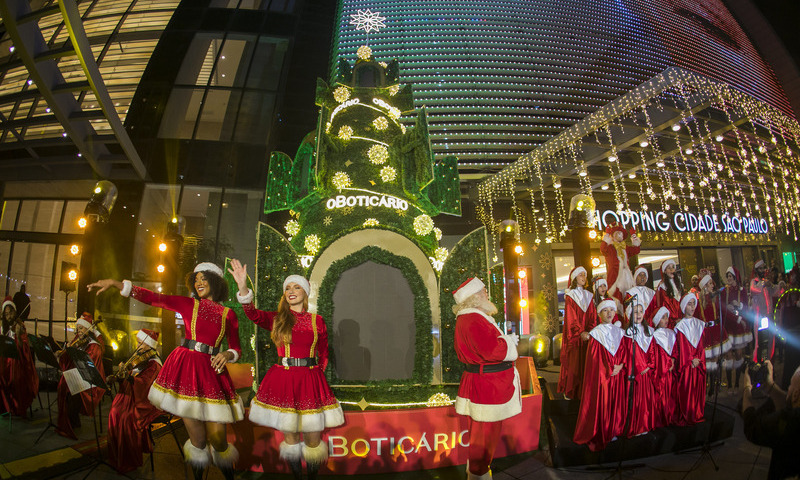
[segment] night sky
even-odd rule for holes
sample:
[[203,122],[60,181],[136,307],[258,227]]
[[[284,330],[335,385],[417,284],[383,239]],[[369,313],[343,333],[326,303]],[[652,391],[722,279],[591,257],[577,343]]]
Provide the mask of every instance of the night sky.
[[800,36],[797,35],[798,22],[800,22],[800,3],[796,0],[753,0],[753,2],[762,12],[767,19],[771,24],[779,36],[797,65],[800,66]]

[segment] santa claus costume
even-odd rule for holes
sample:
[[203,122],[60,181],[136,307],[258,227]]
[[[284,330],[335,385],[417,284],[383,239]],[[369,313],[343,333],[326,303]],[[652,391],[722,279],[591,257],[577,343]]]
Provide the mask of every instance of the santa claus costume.
[[[727,284],[722,292],[723,318],[723,325],[731,341],[732,354],[733,358],[723,362],[726,371],[729,389],[739,386],[739,379],[744,361],[744,350],[753,340],[752,329],[748,326],[753,323],[745,320],[748,316],[749,295],[747,287],[743,286],[740,271],[731,265],[726,271]],[[732,371],[736,372],[734,381]]]
[[[655,291],[647,286],[646,283],[649,277],[648,271],[642,264],[636,268],[633,275],[634,281],[637,285],[628,289],[625,295],[625,299],[631,298],[636,303],[642,306],[646,313],[655,295]],[[644,324],[649,324],[651,319],[645,316],[642,322]],[[644,276],[644,283],[642,285],[638,285],[640,276]]]
[[628,362],[629,351],[621,347],[624,332],[618,324],[612,324],[613,313],[609,313],[606,320],[603,311],[609,309],[616,313],[616,304],[612,299],[602,301],[599,307],[602,322],[591,330],[586,361],[585,377],[576,427],[573,440],[577,444],[587,444],[590,450],[597,451],[605,449],[606,445],[623,433],[624,425],[627,412],[627,386],[625,366]]
[[[98,387],[92,387],[75,395],[71,394],[65,378],[61,376],[57,386],[57,400],[58,412],[56,433],[65,437],[77,440],[73,427],[81,425],[78,413],[93,417],[96,409],[103,397],[105,390]],[[93,325],[93,316],[85,311],[76,322],[76,332],[75,339],[84,338],[78,341],[79,348],[86,352],[96,367],[102,378],[105,378],[103,362],[103,347],[99,340],[99,333],[95,333]],[[59,366],[62,372],[76,368],[68,352],[64,351],[59,358]]]
[[[631,437],[649,432],[653,429],[657,398],[655,394],[654,378],[656,362],[656,352],[655,345],[652,341],[653,330],[643,322],[644,308],[634,302],[628,306],[626,313],[631,325],[626,329],[621,348],[634,353],[627,356],[629,362],[626,366],[626,370],[633,379],[632,386],[630,382],[627,388],[633,388],[633,410],[627,436]],[[631,343],[635,343],[632,349]]]
[[699,295],[701,307],[696,310],[700,315],[695,315],[707,324],[703,332],[703,341],[705,348],[705,353],[706,369],[707,373],[717,372],[718,368],[718,360],[731,349],[731,341],[723,327],[720,320],[719,309],[721,299],[718,295],[713,293],[714,284],[710,274],[706,274],[699,280],[699,285],[701,292]]
[[521,413],[522,408],[519,375],[513,363],[518,357],[517,349],[518,337],[514,334],[504,334],[489,313],[493,306],[488,301],[484,284],[480,279],[470,278],[454,291],[456,322],[454,347],[459,360],[466,365],[460,384],[455,406],[456,413],[463,416],[462,422],[469,431],[468,479],[492,479],[490,465],[500,434],[502,421]]
[[640,252],[641,239],[632,231],[630,236],[631,240],[630,246],[625,241],[630,233],[620,224],[614,223],[607,226],[600,247],[601,252],[605,258],[608,271],[606,278],[609,284],[609,295],[623,301],[624,293],[635,285],[634,279],[629,266],[629,259]]
[[143,360],[133,365],[131,370],[117,374],[119,379],[119,390],[114,399],[109,413],[108,428],[108,447],[109,461],[119,473],[127,473],[140,467],[143,462],[143,454],[153,452],[148,433],[149,424],[162,412],[151,404],[147,397],[152,384],[161,369],[162,363],[155,351],[158,345],[159,332],[143,329],[137,333],[137,340],[145,346],[140,346],[131,358]]
[[671,425],[675,423],[676,404],[675,399],[676,371],[675,366],[676,362],[673,355],[676,338],[675,332],[668,327],[669,311],[666,307],[661,307],[654,315],[652,322],[655,329],[651,346],[654,351],[654,379],[653,379],[655,399],[653,406],[653,428]]
[[26,329],[22,320],[17,319],[16,307],[11,298],[7,297],[2,305],[3,325],[2,335],[13,341],[16,346],[19,356],[18,358],[0,358],[0,408],[15,415],[26,417],[29,408],[38,392],[39,378],[35,366],[34,356],[29,344]]
[[[323,318],[302,308],[300,312],[286,307],[294,319],[290,342],[280,342],[277,346],[279,362],[269,368],[261,382],[255,399],[251,403],[249,418],[251,422],[288,433],[317,433],[344,423],[343,411],[328,384],[325,375],[329,357],[327,328]],[[280,456],[289,462],[296,476],[300,476],[301,458],[306,460],[310,478],[316,478],[317,470],[327,459],[327,443],[323,442],[315,446],[310,446],[306,443],[288,443],[284,440],[280,446]],[[248,288],[246,295],[241,295],[242,285],[237,296],[247,317],[260,327],[272,331],[279,312],[269,312],[256,309],[252,304],[253,292]],[[307,300],[310,293],[310,283],[300,275],[291,275],[284,280],[284,292],[293,284],[301,287]]]
[[676,270],[676,262],[672,259],[663,261],[660,269],[661,273],[661,281],[656,289],[655,294],[645,313],[645,318],[652,318],[655,312],[663,306],[669,310],[669,317],[668,328],[674,329],[675,325],[679,319],[683,318],[683,314],[680,307],[680,299],[683,293],[682,283]]
[[758,362],[764,359],[770,359],[774,351],[775,344],[773,335],[771,341],[766,346],[766,352],[759,352],[758,330],[763,318],[767,318],[768,322],[772,322],[772,316],[774,308],[774,303],[773,299],[780,291],[779,287],[771,284],[765,276],[766,265],[763,260],[758,260],[754,265],[750,286],[751,309],[754,316],[753,333],[754,340],[753,357],[753,361]]
[[[580,398],[587,343],[588,332],[596,325],[597,314],[591,293],[582,286],[586,281],[586,268],[579,266],[572,269],[569,276],[570,288],[566,289],[562,341],[562,346],[560,355],[561,369],[557,391],[564,394],[569,399],[576,399]],[[581,277],[583,284],[578,283]]]
[[682,297],[680,305],[686,316],[675,325],[676,341],[673,354],[676,358],[677,380],[675,392],[676,408],[676,424],[680,426],[692,425],[704,421],[704,413],[706,393],[706,375],[705,348],[703,342],[703,334],[705,323],[693,316],[697,303],[696,294],[690,293]]

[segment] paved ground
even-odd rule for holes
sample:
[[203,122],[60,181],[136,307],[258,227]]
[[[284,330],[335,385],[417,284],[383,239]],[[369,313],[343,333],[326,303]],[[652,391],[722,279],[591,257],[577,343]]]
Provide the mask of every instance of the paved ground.
[[[47,428],[46,394],[42,393],[42,407],[35,401],[32,419],[27,420],[16,417],[10,419],[6,416],[0,418],[0,479],[15,478],[38,479],[51,478],[76,480],[84,478],[88,472],[91,479],[191,479],[191,473],[184,465],[175,441],[165,428],[155,431],[156,450],[153,459],[153,471],[148,456],[143,467],[125,477],[116,474],[109,466],[93,463],[95,439],[92,421],[83,416],[83,426],[78,430],[79,442],[70,441],[55,434],[52,428]],[[753,480],[766,478],[771,451],[751,444],[744,438],[741,421],[737,414],[733,437],[710,452],[720,469],[715,471],[710,457],[695,453],[665,455],[643,459],[639,467],[619,473],[590,471],[584,468],[566,469],[555,469],[549,466],[549,454],[545,441],[539,451],[495,461],[493,467],[495,480],[524,479],[602,479],[611,477],[639,479],[698,479]],[[462,467],[422,472],[380,475],[381,480],[432,479],[462,479],[466,477]],[[724,388],[719,397],[719,408],[733,414],[741,392]],[[242,472],[236,478],[249,480],[264,479],[290,480],[290,475],[265,475]],[[552,383],[557,381],[558,367],[539,369],[539,374]],[[176,422],[178,439],[182,444],[188,437],[181,423]],[[223,479],[218,470],[211,468],[207,479]],[[111,399],[104,400],[103,411],[106,418]],[[331,480],[345,478],[341,476],[326,476]],[[34,442],[44,430],[40,442]],[[89,473],[88,467],[97,466]],[[361,476],[368,479],[379,476]],[[51,402],[56,399],[51,393]]]

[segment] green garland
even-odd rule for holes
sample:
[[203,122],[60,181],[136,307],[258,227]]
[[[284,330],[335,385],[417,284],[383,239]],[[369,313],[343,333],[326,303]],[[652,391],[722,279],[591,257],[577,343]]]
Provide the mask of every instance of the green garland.
[[[318,314],[325,319],[329,331],[333,331],[333,320],[334,308],[332,301],[336,285],[344,272],[364,263],[370,261],[396,268],[400,271],[408,283],[414,296],[414,317],[416,329],[414,366],[411,379],[372,381],[345,381],[337,378],[333,368],[328,371],[332,382],[344,384],[365,384],[369,387],[385,388],[390,385],[428,383],[432,381],[432,349],[431,334],[432,328],[430,302],[427,289],[413,262],[408,258],[399,256],[377,247],[368,246],[333,263],[326,273],[319,290]],[[333,351],[329,349],[331,363],[335,362]]]

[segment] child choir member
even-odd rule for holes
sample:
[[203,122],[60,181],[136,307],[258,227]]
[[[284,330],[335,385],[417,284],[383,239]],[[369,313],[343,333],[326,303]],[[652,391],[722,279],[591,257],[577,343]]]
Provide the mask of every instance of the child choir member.
[[748,325],[753,324],[746,321],[749,298],[747,289],[742,285],[741,274],[735,267],[731,266],[726,270],[727,284],[722,292],[723,321],[725,330],[731,340],[732,360],[725,363],[729,390],[734,386],[734,381],[731,370],[735,371],[735,388],[739,387],[739,380],[744,360],[744,350],[753,340],[753,335]]
[[323,318],[308,311],[308,297],[311,289],[308,280],[298,275],[290,275],[284,281],[282,295],[276,311],[269,312],[256,309],[253,305],[254,292],[247,287],[246,267],[233,258],[230,271],[236,281],[239,289],[237,298],[243,306],[246,316],[258,326],[271,331],[271,337],[277,347],[279,363],[270,367],[260,384],[256,397],[251,404],[249,419],[254,423],[282,431],[284,439],[280,446],[280,457],[288,462],[295,479],[300,479],[302,474],[302,460],[305,460],[309,479],[316,479],[319,467],[328,460],[328,443],[321,441],[322,430],[344,424],[343,411],[326,381],[325,374],[329,356],[326,324]]
[[26,417],[28,409],[38,393],[39,379],[35,366],[34,356],[29,344],[27,332],[23,321],[18,317],[15,305],[10,296],[2,303],[2,334],[14,343],[18,352],[18,358],[0,358],[0,409],[11,414]]
[[109,461],[119,473],[126,473],[135,470],[143,464],[143,453],[153,453],[148,433],[148,427],[161,412],[149,402],[148,393],[163,364],[156,353],[159,333],[148,329],[142,329],[137,334],[138,346],[131,358],[125,365],[121,363],[119,372],[109,377],[106,382],[119,381],[119,390],[114,399],[109,413],[108,428],[108,447]]
[[581,400],[574,438],[575,444],[587,444],[591,451],[600,451],[623,431],[627,408],[626,367],[628,353],[621,345],[624,333],[618,324],[612,323],[616,310],[616,303],[610,298],[600,303],[598,308],[601,323],[591,330],[585,369],[585,379],[583,383]]
[[683,292],[683,286],[680,277],[677,273],[676,263],[673,259],[669,259],[662,262],[661,269],[661,280],[656,290],[655,295],[649,305],[645,313],[645,318],[652,318],[653,313],[663,306],[667,307],[670,313],[668,327],[673,328],[678,320],[682,318],[683,314],[680,307],[680,299]]
[[[65,378],[62,374],[57,386],[57,399],[58,411],[56,433],[65,437],[78,440],[73,428],[80,425],[79,413],[88,416],[94,416],[98,405],[102,400],[105,390],[98,387],[92,387],[76,395],[72,395]],[[104,346],[100,343],[99,333],[95,333],[93,326],[93,318],[91,314],[84,312],[76,322],[75,336],[69,345],[86,352],[95,365],[101,376],[105,378],[103,363]],[[62,372],[77,368],[66,349],[56,353],[59,357],[59,366]]]
[[572,269],[569,276],[569,287],[565,293],[565,304],[561,355],[561,371],[557,391],[564,394],[567,399],[580,398],[586,348],[589,337],[589,333],[595,325],[597,313],[593,300],[592,293],[585,289],[587,281],[587,272],[584,267],[579,266]]
[[677,379],[675,395],[677,409],[676,414],[676,424],[682,426],[695,424],[704,421],[704,412],[706,392],[706,374],[705,351],[703,340],[703,334],[705,323],[693,316],[698,303],[695,293],[688,293],[681,299],[680,306],[685,316],[675,325],[676,340],[673,355],[676,359]]
[[[183,448],[186,460],[191,466],[196,479],[202,479],[207,465],[212,462],[220,469],[227,480],[234,479],[233,465],[238,458],[238,450],[227,441],[226,424],[244,419],[244,404],[236,392],[225,364],[239,359],[241,355],[237,318],[235,312],[219,303],[228,299],[228,288],[221,268],[214,263],[199,263],[187,277],[187,286],[192,293],[192,297],[159,294],[140,287],[133,286],[131,282],[104,279],[88,285],[88,289],[98,288],[98,294],[112,287],[119,289],[122,295],[155,307],[168,309],[179,313],[185,321],[186,336],[181,345],[170,353],[149,391],[148,399],[155,407],[181,417],[190,436]],[[229,348],[222,352],[221,343],[226,337]]]
[[673,355],[676,338],[675,332],[668,327],[670,313],[667,307],[662,307],[654,313],[652,321],[654,328],[652,347],[654,357],[653,380],[655,400],[653,404],[653,427],[657,428],[674,424],[676,407],[675,390],[676,377],[675,362]]
[[[652,330],[643,322],[644,308],[634,300],[627,309],[630,326],[626,329],[621,348],[629,352],[626,368],[630,376],[634,377],[633,384],[627,387],[633,389],[633,409],[628,434],[631,437],[648,432],[653,429],[654,412],[657,400],[654,389],[655,348],[652,339]],[[631,342],[635,342],[635,346],[631,350]],[[628,398],[623,400],[627,404]],[[633,355],[629,354],[633,349]]]
[[[648,270],[646,269],[644,265],[639,265],[634,272],[634,276],[635,286],[629,289],[626,293],[625,298],[631,298],[635,297],[634,301],[643,307],[644,311],[646,312],[655,295],[655,291],[647,286],[647,282],[649,278]],[[645,316],[642,323],[647,325],[651,319]]]

